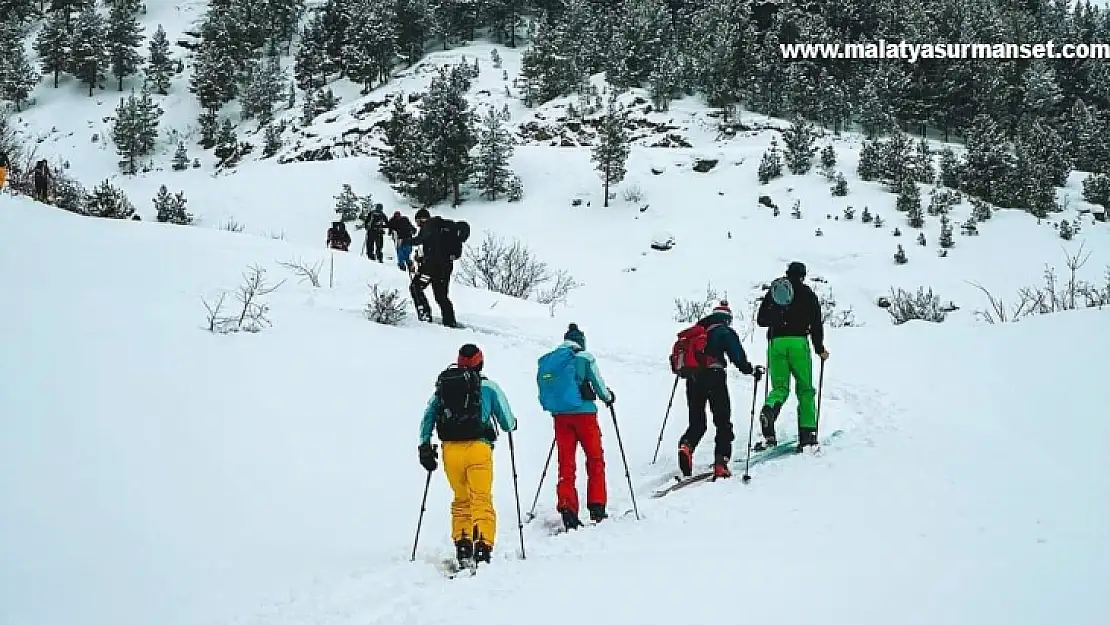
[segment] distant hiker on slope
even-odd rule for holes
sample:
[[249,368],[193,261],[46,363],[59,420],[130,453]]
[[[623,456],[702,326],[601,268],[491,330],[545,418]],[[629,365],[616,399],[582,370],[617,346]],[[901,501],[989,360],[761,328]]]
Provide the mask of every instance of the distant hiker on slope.
[[437,469],[437,448],[430,442],[434,428],[443,446],[443,459],[445,474],[454,494],[451,510],[451,531],[460,567],[468,567],[474,562],[489,562],[496,537],[496,514],[492,500],[493,466],[492,448],[498,436],[497,425],[508,432],[516,431],[517,422],[499,385],[481,375],[484,362],[483,354],[475,344],[465,344],[459,350],[456,363],[443,371],[437,379],[435,392],[428,403],[422,419],[418,451],[421,465],[429,472]]
[[468,239],[470,231],[469,225],[463,221],[453,221],[438,217],[431,217],[427,209],[420,209],[415,216],[420,231],[412,242],[413,246],[422,246],[422,255],[417,272],[410,286],[410,290],[418,316],[422,321],[433,322],[431,308],[424,291],[430,284],[437,304],[440,308],[443,326],[458,327],[453,305],[449,298],[449,288],[454,261],[462,256],[462,245]]
[[806,336],[810,337],[814,351],[823,362],[829,355],[823,343],[824,334],[819,300],[811,288],[802,282],[806,276],[806,266],[800,262],[791,262],[785,276],[774,281],[764,296],[757,315],[758,326],[767,328],[769,378],[772,388],[760,413],[760,423],[765,446],[777,445],[775,422],[782,407],[789,395],[791,374],[795,378],[798,403],[798,453],[808,446],[816,446],[818,441],[812,363]]
[[398,267],[402,270],[411,272],[413,267],[410,259],[412,251],[412,241],[417,232],[411,221],[399,211],[396,211],[387,223],[387,228],[395,244]]
[[364,215],[358,228],[366,230],[364,250],[369,259],[383,262],[383,255],[384,233],[386,228],[387,220],[382,204],[376,204],[372,210]]
[[342,221],[337,221],[332,223],[332,227],[327,232],[327,246],[331,249],[342,251],[348,251],[351,242],[351,238]]
[[0,150],[0,190],[2,190],[5,184],[10,163],[8,155],[5,151]]
[[672,368],[686,379],[686,395],[689,411],[689,427],[679,440],[678,461],[683,477],[692,475],[694,451],[707,429],[706,404],[711,410],[716,431],[714,451],[714,477],[730,477],[729,463],[735,433],[731,419],[731,404],[727,383],[727,357],[744,375],[752,375],[755,370],[747,358],[738,335],[731,326],[733,318],[727,301],[721,301],[712,313],[681,333],[672,351]]
[[615,394],[605,384],[594,357],[586,350],[586,337],[576,324],[570,323],[561,345],[539,359],[537,377],[540,403],[544,410],[552,413],[558,457],[557,508],[568,531],[580,527],[578,494],[576,488],[576,454],[578,445],[582,446],[587,474],[587,507],[591,521],[596,523],[606,518],[607,494],[605,476],[605,465],[596,405],[593,400],[599,398],[610,407],[615,401]]
[[34,199],[41,202],[46,203],[48,199],[49,184],[51,175],[47,161],[44,159],[38,161],[35,166],[33,173],[34,183]]

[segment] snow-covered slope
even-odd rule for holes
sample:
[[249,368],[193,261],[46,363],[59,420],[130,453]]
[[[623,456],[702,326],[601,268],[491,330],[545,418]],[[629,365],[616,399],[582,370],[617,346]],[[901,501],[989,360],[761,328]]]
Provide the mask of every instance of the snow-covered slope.
[[[552,601],[604,622],[744,619],[772,623],[852,622],[865,623],[1099,623],[1108,605],[1089,584],[1110,574],[1106,458],[1110,436],[1097,393],[1110,336],[1094,330],[1108,322],[1107,312],[1089,311],[988,327],[917,324],[831,333],[821,429],[846,431],[819,459],[791,458],[757,467],[747,487],[738,480],[696,487],[656,501],[647,497],[672,471],[674,443],[685,422],[682,400],[676,400],[658,466],[649,463],[671,383],[661,359],[675,324],[638,317],[618,302],[608,317],[578,317],[619,400],[617,413],[643,520],[624,517],[577,535],[553,537],[552,476],[540,496],[540,518],[525,527],[527,560],[519,559],[509,449],[497,447],[495,501],[500,514],[496,561],[475,580],[444,581],[432,564],[450,551],[447,531],[449,491],[441,473],[433,479],[417,563],[407,563],[424,477],[415,456],[417,422],[435,375],[463,341],[478,341],[522,422],[515,439],[520,496],[527,511],[551,438],[550,421],[534,402],[534,359],[559,340],[565,319],[549,320],[545,308],[459,288],[459,316],[484,332],[448,330],[411,322],[395,329],[374,325],[359,316],[369,280],[401,286],[400,273],[339,254],[334,289],[287,283],[271,297],[273,326],[258,334],[214,335],[205,331],[201,296],[238,283],[241,267],[259,262],[275,280],[285,276],[273,261],[322,253],[289,243],[202,229],[86,219],[6,198],[0,211],[1,289],[8,306],[0,327],[0,441],[0,621],[7,625],[192,623],[447,623],[463,618],[492,623],[563,623],[567,617]],[[611,422],[605,423],[611,510],[622,513],[630,502]],[[743,449],[751,390],[750,380],[732,381],[739,450]]]

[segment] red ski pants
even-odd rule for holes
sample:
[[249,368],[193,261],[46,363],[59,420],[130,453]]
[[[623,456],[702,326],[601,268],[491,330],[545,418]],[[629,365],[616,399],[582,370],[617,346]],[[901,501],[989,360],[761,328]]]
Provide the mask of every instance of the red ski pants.
[[557,508],[568,509],[576,515],[579,511],[579,501],[576,486],[576,457],[577,445],[581,444],[586,458],[587,486],[587,504],[599,504],[603,506],[607,503],[607,496],[605,478],[605,466],[599,425],[596,413],[583,413],[579,414],[562,414],[553,416],[555,436],[558,454]]

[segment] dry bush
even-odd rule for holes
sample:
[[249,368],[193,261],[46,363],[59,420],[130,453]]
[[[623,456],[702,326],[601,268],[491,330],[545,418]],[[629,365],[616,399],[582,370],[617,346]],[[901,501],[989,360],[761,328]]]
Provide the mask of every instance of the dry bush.
[[278,262],[279,265],[291,271],[294,275],[298,277],[300,282],[309,282],[311,286],[319,288],[321,285],[320,278],[323,262],[319,261],[311,264],[300,259],[286,262]]
[[380,287],[380,283],[370,284],[369,300],[364,312],[369,321],[386,325],[398,325],[407,315],[407,300],[398,289],[387,289]]
[[942,304],[939,297],[931,289],[918,288],[917,292],[913,294],[902,289],[891,289],[890,304],[886,309],[895,325],[899,325],[911,320],[920,320],[937,323],[943,322],[946,318],[948,312]]
[[990,309],[975,311],[978,318],[990,324],[1012,322],[1031,316],[1072,310],[1110,306],[1110,266],[1106,271],[1102,286],[1080,279],[1077,274],[1090,258],[1090,251],[1084,253],[1085,243],[1072,255],[1064,250],[1067,277],[1062,283],[1054,268],[1046,264],[1041,286],[1033,285],[1019,289],[1015,300],[1008,305],[1002,297],[996,297],[979,283],[969,282],[986,296]]
[[688,299],[674,298],[675,312],[673,317],[676,322],[685,323],[693,323],[708,315],[714,306],[722,299],[720,295],[713,287],[711,283],[707,285],[704,297],[697,299]]
[[207,329],[211,332],[225,334],[243,331],[254,333],[261,331],[263,327],[272,325],[267,317],[269,307],[264,297],[272,293],[285,283],[285,279],[273,285],[265,278],[265,270],[253,264],[243,274],[244,282],[233,293],[239,303],[229,316],[224,314],[224,307],[229,291],[222,291],[215,301],[202,300],[207,312]]
[[532,252],[519,241],[514,239],[511,243],[487,231],[480,245],[469,246],[460,261],[456,277],[459,283],[522,299],[531,299],[549,306],[564,301],[571,290],[582,285],[563,270],[554,270],[533,256]]

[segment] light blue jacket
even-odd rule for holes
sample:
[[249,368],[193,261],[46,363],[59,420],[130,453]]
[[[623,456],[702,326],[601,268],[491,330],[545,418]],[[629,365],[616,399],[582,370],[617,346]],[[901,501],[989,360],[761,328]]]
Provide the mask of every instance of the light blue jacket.
[[[517,428],[517,421],[501,388],[496,382],[483,377],[481,382],[480,399],[480,413],[483,424],[487,426],[490,434],[480,439],[486,442],[492,446],[497,437],[497,430],[494,424],[494,418],[503,430],[512,432]],[[436,417],[439,407],[438,397],[433,393],[426,407],[421,424],[420,435],[420,444],[429,443],[434,432]]]
[[[577,342],[567,340],[562,343],[558,348],[570,348],[576,353],[574,362],[576,382],[581,390],[586,383],[602,401],[611,401],[608,387],[601,375],[594,356],[582,348]],[[595,401],[584,399],[576,409],[563,412],[557,414],[595,414],[599,411]]]

